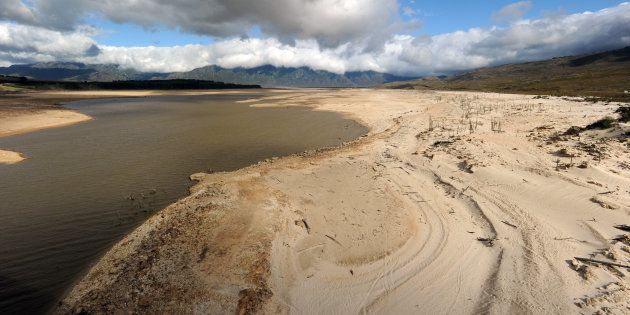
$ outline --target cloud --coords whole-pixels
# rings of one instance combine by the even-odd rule
[[[344,42],[337,45],[326,45],[316,38],[298,37],[291,41],[284,40],[279,36],[260,38],[233,37],[217,41],[208,45],[190,45],[170,47],[120,47],[100,45],[94,40],[95,30],[87,27],[80,27],[67,31],[50,30],[38,26],[20,25],[8,22],[0,23],[0,64],[24,62],[60,60],[71,60],[89,63],[112,63],[144,71],[168,72],[175,71],[187,71],[197,67],[213,64],[225,67],[253,67],[268,64],[276,66],[295,67],[306,66],[316,69],[340,73],[348,71],[369,70],[406,75],[440,74],[506,63],[547,59],[556,56],[577,54],[618,48],[630,45],[630,3],[624,3],[604,10],[567,15],[550,15],[534,20],[522,20],[503,27],[475,28],[432,36],[390,35],[383,38],[380,44],[371,49],[365,49],[364,43],[357,41]]]
[[[495,60],[492,64],[508,62],[533,60],[562,55],[568,55],[612,49],[630,45],[630,3],[623,3],[617,6],[596,12],[586,12],[578,14],[549,16],[543,19],[519,22],[509,27],[490,30],[488,37],[472,46],[470,50],[470,54],[493,56]]]
[[[102,47],[102,54],[86,59],[92,62],[109,62],[151,71],[183,71],[208,64],[215,64],[226,67],[252,67],[267,64],[290,67],[305,66],[340,73],[345,71],[370,70],[410,75],[437,74],[513,62],[539,60],[561,55],[570,55],[617,48],[630,45],[630,4],[626,3],[602,11],[550,17],[513,24],[508,27],[476,28],[433,36],[415,37],[408,35],[396,35],[391,37],[377,50],[372,51],[356,50],[351,43],[334,47],[320,46],[316,40],[299,40],[290,45],[276,39],[232,39],[205,46],[199,45],[160,48],[152,47],[121,48],[117,47]]]
[[[0,59],[6,63],[10,61],[14,63],[42,61],[65,60],[70,60],[83,57],[87,55],[93,55],[98,54],[99,50],[96,42],[92,37],[96,34],[94,29],[87,27],[81,27],[74,31],[70,32],[66,32],[56,31],[34,26],[23,25],[6,22],[0,22]]]
[[[228,68],[239,67],[249,68],[269,64],[280,67],[295,67],[308,66],[315,69],[322,69],[341,74],[347,70],[346,56],[350,53],[347,45],[331,49],[321,47],[315,40],[297,40],[295,44],[290,45],[273,38],[262,39],[254,38],[246,39],[233,39],[221,41],[210,45],[190,45],[170,47],[126,47],[100,46],[101,53],[96,56],[84,56],[78,60],[89,63],[108,63],[119,64],[124,67],[153,72],[168,72],[187,71],[197,67],[213,64]]]
[[[0,20],[11,20],[16,21],[22,23],[33,23],[35,19],[33,14],[30,9],[23,4],[20,0],[0,0]]]
[[[32,7],[27,7],[19,0],[0,0],[9,4],[16,12],[0,18],[24,22],[33,25],[65,31],[73,29],[87,15],[96,15],[118,23],[134,23],[149,29],[163,27],[175,28],[187,32],[217,37],[246,36],[254,26],[258,26],[264,34],[288,42],[294,39],[314,39],[329,47],[336,46],[347,42],[383,40],[393,32],[405,27],[398,14],[399,8],[397,0],[181,0],[177,1],[159,0],[34,0]]]
[[[531,10],[532,6],[532,1],[520,1],[505,6],[492,14],[492,20],[499,23],[504,22],[511,22],[516,21],[520,19],[527,13]]]
[[[460,70],[466,70],[508,63],[541,60],[564,55],[572,55],[619,48],[630,45],[630,3],[623,3],[617,6],[596,12],[590,12],[561,16],[552,16],[536,20],[524,21],[513,24],[508,27],[476,28],[424,38],[414,38],[410,36],[396,36],[388,44],[387,53],[377,55],[378,65],[384,65],[387,71],[398,73],[423,74],[437,74]]]
[[[405,6],[402,11],[403,13],[403,15],[411,17],[416,15],[417,14],[416,10],[409,6]]]

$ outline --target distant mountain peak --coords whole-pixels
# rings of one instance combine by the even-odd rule
[[[75,62],[43,62],[29,65],[16,65],[0,69],[0,74],[16,76],[23,76],[43,80],[92,81],[169,79],[192,79],[241,84],[257,84],[267,87],[362,87],[373,86],[395,81],[411,79],[373,71],[357,71],[338,74],[322,70],[315,70],[306,66],[300,67],[278,67],[268,64],[250,68],[239,67],[230,69],[214,65],[210,65],[194,69],[188,72],[166,73],[146,73],[124,68],[114,64],[86,64]]]

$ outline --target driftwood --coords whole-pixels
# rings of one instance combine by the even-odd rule
[[[514,228],[517,228],[517,226],[507,221],[503,220],[504,221],[500,221],[503,223]]]
[[[578,257],[574,257],[576,260],[586,262],[596,263],[610,266],[614,266],[619,267],[626,268],[630,269],[630,265],[625,265],[612,262],[605,261],[594,259]]]
[[[555,237],[554,240],[562,241],[567,240],[571,240],[582,243],[586,243],[588,242],[584,240],[580,240],[572,237],[559,238]]]
[[[310,227],[305,219],[303,219],[301,220],[305,227],[307,231],[307,234],[310,234]]]
[[[340,243],[334,238],[328,235],[326,235],[324,236],[328,238],[340,246],[342,246],[341,243]]]
[[[478,237],[477,240],[485,244],[486,246],[491,247],[493,246],[495,241],[496,241],[496,238],[490,238]]]
[[[301,227],[305,229],[308,235],[309,233],[310,235],[310,227],[308,223],[307,224],[306,219],[301,219],[303,220],[295,220],[294,222],[296,225]]]
[[[436,147],[442,145],[449,145],[454,143],[453,141],[447,140],[438,140],[433,143],[433,146]]]

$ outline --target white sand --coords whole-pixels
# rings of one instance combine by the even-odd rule
[[[14,164],[20,162],[25,159],[20,153],[6,150],[0,150],[0,164]]]
[[[612,225],[630,223],[630,165],[628,145],[615,140],[601,140],[602,134],[593,132],[577,137],[551,137],[573,125],[585,125],[612,112],[617,106],[574,102],[557,99],[535,100],[530,96],[473,93],[363,90],[336,91],[298,91],[252,102],[253,106],[305,106],[347,114],[372,128],[369,136],[341,148],[274,160],[229,173],[193,175],[200,183],[192,189],[192,195],[161,211],[115,246],[69,294],[59,312],[82,309],[97,312],[133,311],[144,312],[249,312],[311,314],[344,313],[422,314],[471,313],[526,313],[547,314],[609,311],[621,315],[630,308],[629,270],[571,261],[576,255],[629,265],[630,242],[610,240],[623,233]],[[563,167],[572,160],[555,153],[564,148],[573,153],[573,167]],[[491,120],[501,121],[501,132],[491,131]],[[585,161],[588,168],[575,167]]]
[[[0,136],[5,136],[30,132],[42,129],[65,126],[92,119],[88,116],[71,110],[58,110],[42,110],[25,113],[17,115],[7,116],[0,118]]]

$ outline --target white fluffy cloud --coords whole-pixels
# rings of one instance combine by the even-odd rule
[[[291,67],[303,66],[340,73],[347,71],[370,70],[407,75],[439,74],[511,62],[526,61],[617,48],[630,45],[630,3],[623,4],[600,11],[560,16],[556,15],[534,20],[517,20],[504,27],[476,28],[433,36],[396,35],[395,31],[378,32],[379,42],[370,42],[370,35],[359,30],[336,34],[332,25],[317,25],[315,13],[304,13],[295,19],[283,20],[285,24],[275,21],[273,26],[267,26],[271,36],[260,38],[233,37],[219,40],[209,45],[191,45],[171,47],[124,47],[100,46],[93,40],[94,30],[86,27],[52,30],[37,26],[5,22],[0,24],[0,63],[9,63],[56,60],[73,60],[91,63],[112,63],[145,71],[184,71],[211,64],[227,67],[252,67],[266,64]],[[341,20],[345,13],[341,11],[321,13],[323,20]],[[346,4],[349,11],[354,11],[358,2],[337,0]],[[391,6],[397,7],[395,1],[371,1]],[[371,9],[350,16],[372,16]],[[315,6],[319,3],[333,0],[303,0]],[[253,24],[260,22],[264,13],[256,13],[260,16],[249,21]],[[299,0],[281,0],[286,2],[290,13],[290,5]],[[231,5],[244,4],[248,1],[233,1]],[[142,3],[150,0],[136,0],[132,3]],[[359,23],[351,19],[347,26]],[[396,25],[396,20],[382,25]],[[296,26],[296,21],[302,21],[302,25]],[[293,40],[284,40],[287,35]],[[221,1],[209,1],[215,4]]]
[[[40,61],[68,60],[93,55],[97,55],[100,51],[95,40],[91,38],[96,32],[92,29],[87,27],[83,27],[71,32],[63,32],[51,30],[39,27],[23,25],[5,22],[0,22],[0,60],[3,64],[27,62]]]
[[[247,39],[233,39],[221,41],[210,45],[191,45],[171,47],[123,47],[101,46],[101,54],[94,56],[85,56],[79,60],[90,63],[111,63],[144,71],[186,71],[198,67],[213,64],[228,68],[239,67],[253,67],[268,64],[276,66],[293,67],[309,66],[315,69],[323,69],[338,73],[342,73],[346,70],[347,64],[343,56],[347,48],[343,46],[333,49],[321,48],[316,40],[297,40],[294,45],[285,44],[274,38],[262,39],[251,38]]]
[[[388,43],[390,51],[396,51],[379,64],[390,64],[385,69],[397,73],[441,73],[457,70],[464,70],[506,63],[539,60],[564,55],[571,55],[618,48],[630,45],[630,3],[623,3],[617,6],[596,12],[588,12],[563,16],[557,16],[534,20],[525,20],[517,22],[505,28],[494,27],[489,29],[475,28],[469,30],[439,35],[428,38],[413,38],[409,36],[398,36]]]

